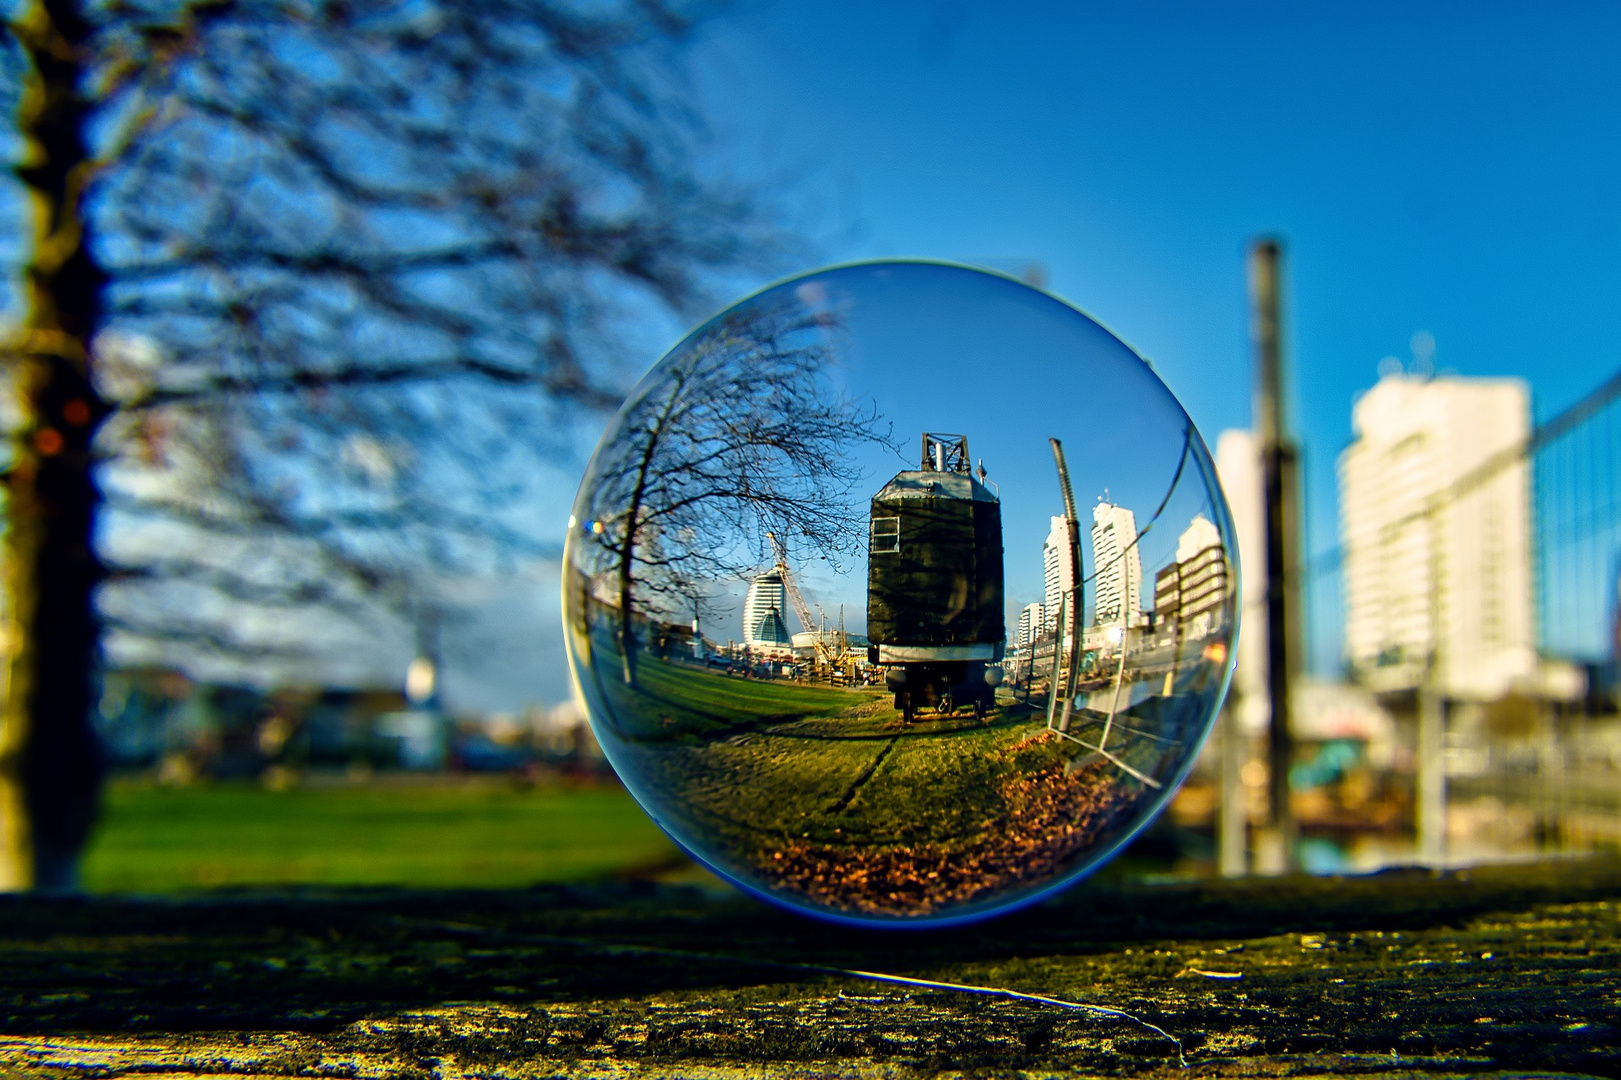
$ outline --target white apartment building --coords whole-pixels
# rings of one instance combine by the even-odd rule
[[[1141,595],[1142,573],[1140,552],[1136,544],[1135,518],[1132,511],[1100,500],[1093,509],[1092,539],[1096,580],[1096,624],[1101,625],[1117,625],[1127,629],[1141,624]]]
[[[1200,512],[1193,518],[1188,527],[1179,535],[1176,556],[1177,563],[1186,563],[1192,560],[1195,556],[1212,548],[1223,549],[1220,533],[1215,524]]]
[[[1355,439],[1339,458],[1340,514],[1343,547],[1347,656],[1360,679],[1377,692],[1418,687],[1433,661],[1437,688],[1448,697],[1479,700],[1500,697],[1515,679],[1532,673],[1536,665],[1532,598],[1529,477],[1526,463],[1519,459],[1462,497],[1432,501],[1496,453],[1523,443],[1531,428],[1527,384],[1516,379],[1433,378],[1396,374],[1384,377],[1352,408]]]
[[[1067,519],[1062,516],[1053,516],[1049,533],[1043,547],[1044,581],[1043,626],[1047,633],[1055,632],[1062,597],[1074,587],[1074,575],[1069,556],[1070,540]]]
[[[743,640],[745,645],[774,647],[790,645],[791,641],[785,614],[786,592],[781,576],[774,571],[754,578],[750,585],[743,609]]]
[[[1155,579],[1155,612],[1160,621],[1177,634],[1190,639],[1202,639],[1227,625],[1225,612],[1231,585],[1231,574],[1228,554],[1216,525],[1201,513],[1195,516],[1179,538],[1175,561],[1158,572]]]
[[[1020,612],[1014,643],[1017,650],[1023,653],[1047,628],[1047,618],[1044,603],[1033,603],[1025,606]]]
[[[1253,732],[1265,729],[1268,719],[1266,656],[1267,652],[1264,491],[1259,446],[1252,432],[1245,430],[1225,430],[1217,440],[1215,458],[1218,476],[1232,516],[1237,549],[1235,563],[1239,571],[1239,636],[1232,688],[1243,729]]]

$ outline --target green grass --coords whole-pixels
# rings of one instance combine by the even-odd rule
[[[1046,726],[1043,714],[1018,705],[998,706],[983,725],[967,713],[943,719],[924,711],[912,725],[904,724],[885,691],[847,690],[725,677],[648,659],[641,664],[637,689],[609,683],[632,754],[672,800],[664,812],[690,820],[739,849],[751,849],[756,861],[772,860],[783,842],[799,838],[827,844],[883,845],[974,840],[1004,811],[995,793],[1018,773],[1083,755],[1074,744],[1053,742],[1038,748],[1014,749]],[[1119,726],[1110,745],[1133,766],[1158,772],[1160,745],[1131,737]],[[1101,720],[1083,712],[1075,717],[1075,733],[1096,740]]]
[[[783,721],[802,717],[831,715],[888,697],[879,691],[837,689],[723,675],[647,658],[638,665],[638,685],[633,690],[622,682],[617,666],[599,670],[600,683],[612,706],[618,726],[627,737],[638,740],[708,740],[763,720]]]
[[[641,663],[637,687],[625,686],[614,667],[599,678],[620,738],[616,753],[661,817],[729,872],[852,909],[888,914],[990,894],[1074,864],[1148,808],[1157,793],[1137,776],[1169,776],[1189,746],[1180,713],[1151,698],[1116,718],[1106,756],[1047,733],[1045,715],[1006,696],[982,721],[967,713],[943,718],[927,710],[907,724],[882,690],[848,690],[730,678],[650,659]],[[1103,730],[1103,715],[1084,708],[1073,717],[1072,734],[1095,745]]]
[[[729,676],[662,663],[643,664],[640,672],[643,689],[649,693],[669,698],[685,707],[701,710],[706,716],[735,721],[770,716],[804,715],[839,711],[865,700],[878,697],[879,691],[856,691]]]
[[[768,859],[781,841],[794,838],[862,845],[953,839],[977,835],[996,807],[983,803],[1013,764],[1002,754],[1035,726],[1029,719],[997,716],[989,727],[970,719],[903,726],[890,708],[871,716],[806,720],[773,725],[745,737],[663,751],[660,766],[689,809],[711,827],[732,835],[738,844],[762,845],[759,857]],[[1061,761],[1066,755],[1061,748],[1053,748]]]
[[[84,886],[91,892],[165,892],[233,885],[399,885],[423,887],[505,887],[598,878],[631,869],[675,863],[679,853],[620,787],[522,789],[496,783],[421,782],[270,790],[242,783],[173,788],[123,780],[109,787],[102,821],[83,866]]]

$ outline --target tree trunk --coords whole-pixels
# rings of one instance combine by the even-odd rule
[[[623,679],[626,685],[635,688],[638,684],[638,640],[634,624],[634,558],[642,524],[643,506],[647,491],[649,477],[664,428],[679,397],[682,383],[678,381],[657,422],[650,426],[646,445],[642,450],[634,487],[625,515],[625,535],[620,545],[618,573],[618,591],[620,606],[620,639]]]
[[[633,528],[624,546],[619,565],[620,639],[623,681],[629,687],[637,687],[638,648],[639,644],[634,625],[633,605],[634,601],[632,567],[635,537]]]
[[[82,216],[85,187],[94,167],[84,137],[90,107],[80,92],[90,28],[70,2],[45,0],[27,6],[11,27],[34,66],[22,99],[20,124],[29,146],[18,175],[29,191],[35,216],[30,263],[26,269],[26,315],[11,353],[23,415],[6,484],[8,525],[4,551],[4,575],[10,603],[0,701],[0,888],[73,888],[80,856],[96,816],[103,766],[90,715],[99,638],[92,594],[103,572],[92,545],[99,500],[90,447],[107,408],[90,381],[90,341],[100,317],[105,275],[95,260]]]

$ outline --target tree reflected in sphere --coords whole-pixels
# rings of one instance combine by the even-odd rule
[[[721,313],[666,355],[637,386],[600,441],[576,499],[563,568],[566,639],[576,685],[607,757],[638,801],[685,848],[725,877],[765,897],[816,915],[884,925],[973,919],[1029,902],[1099,866],[1163,808],[1191,766],[1221,704],[1236,630],[1237,565],[1232,527],[1208,452],[1185,412],[1146,362],[1091,318],[1044,293],[999,275],[947,265],[887,261],[821,271],[770,288]]]

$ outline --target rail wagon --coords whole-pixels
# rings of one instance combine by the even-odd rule
[[[993,703],[1005,641],[1003,555],[999,497],[986,485],[983,464],[977,479],[971,472],[966,437],[924,432],[920,469],[899,472],[871,500],[867,618],[870,662],[882,666],[897,708],[909,723],[919,708],[932,708],[943,716],[969,705],[981,719]]]

